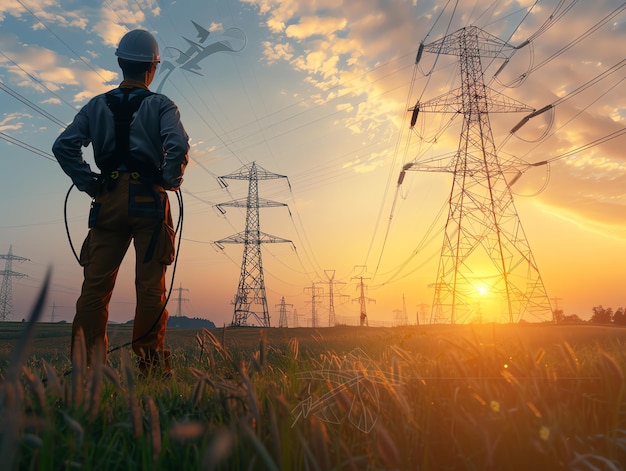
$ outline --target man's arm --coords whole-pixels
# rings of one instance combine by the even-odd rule
[[[98,180],[98,175],[92,172],[90,165],[83,159],[82,146],[87,146],[90,142],[88,135],[88,122],[82,109],[76,116],[74,120],[59,136],[55,141],[52,147],[52,151],[64,172],[69,176],[76,187],[81,191],[87,192],[90,196],[94,197],[97,190]]]
[[[161,135],[165,160],[162,177],[164,186],[166,189],[175,191],[181,186],[185,169],[188,162],[189,142],[189,138],[181,122],[179,111],[175,104],[169,100],[169,101],[161,116]]]

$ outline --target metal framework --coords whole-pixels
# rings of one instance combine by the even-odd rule
[[[244,249],[239,282],[234,304],[234,313],[231,326],[247,326],[250,316],[254,317],[261,326],[270,328],[270,319],[266,294],[262,263],[261,244],[266,243],[291,243],[291,241],[273,236],[260,231],[259,208],[264,207],[288,206],[286,204],[259,198],[258,187],[258,180],[264,180],[286,178],[286,176],[269,172],[254,163],[245,165],[233,173],[221,177],[219,179],[248,180],[248,193],[247,198],[218,204],[218,208],[227,207],[235,207],[246,208],[246,222],[245,231],[217,241],[217,245],[226,244],[244,244]]]
[[[311,297],[311,327],[314,328],[320,327],[318,320],[317,305],[321,303],[321,300],[317,299],[319,294],[320,297],[323,293],[323,289],[316,287],[316,283],[314,281],[310,287],[305,287],[303,291],[310,293]]]
[[[285,301],[284,295],[281,299],[281,303],[275,306],[280,308],[279,309],[279,327],[283,328],[287,328],[288,326],[288,312],[287,307],[293,307],[293,304],[287,304]]]
[[[324,270],[327,280],[327,281],[321,282],[328,285],[329,310],[328,319],[328,326],[333,328],[336,324],[335,299],[337,297],[342,298],[349,296],[341,294],[335,292],[335,285],[342,284],[346,284],[343,282],[335,280],[335,270]]]
[[[360,306],[360,310],[359,321],[360,326],[368,326],[369,324],[367,314],[366,306],[368,302],[375,302],[375,299],[369,298],[365,295],[365,285],[363,281],[364,277],[361,276],[356,278],[360,280],[359,285],[360,290],[360,294],[358,298],[353,299],[353,301],[358,301]]]
[[[449,200],[449,210],[445,227],[430,322],[517,322],[521,320],[552,320],[552,312],[548,296],[515,207],[512,195],[496,151],[488,113],[530,111],[534,110],[486,86],[484,82],[481,57],[506,60],[515,47],[475,27],[467,27],[430,44],[420,46],[419,57],[422,51],[459,56],[462,87],[426,102],[418,103],[413,109],[412,127],[420,112],[456,113],[464,116],[458,149],[450,164],[446,166],[421,162],[408,163],[403,170],[442,171],[454,174]]]
[[[5,259],[5,269],[0,271],[0,275],[2,275],[2,281],[0,289],[0,321],[6,321],[12,319],[12,278],[22,278],[28,276],[25,274],[12,271],[12,262],[17,261],[22,262],[30,260],[23,257],[13,255],[12,250],[12,246],[10,246],[8,254],[0,255],[0,259]]]
[[[182,302],[185,301],[189,301],[188,297],[187,299],[182,297],[182,292],[184,291],[188,292],[190,290],[182,287],[182,282],[179,287],[180,288],[175,288],[171,291],[176,291],[178,292],[178,296],[175,300],[177,303],[177,307],[175,317],[181,317],[182,315]]]

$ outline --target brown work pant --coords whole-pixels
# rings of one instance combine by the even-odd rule
[[[99,340],[104,343],[105,353],[108,349],[107,326],[110,301],[120,265],[132,239],[134,243],[136,258],[135,284],[137,301],[134,320],[132,348],[141,357],[152,356],[155,352],[163,350],[168,314],[166,309],[165,278],[166,266],[172,263],[174,256],[174,233],[168,197],[165,191],[158,186],[151,187],[135,179],[129,173],[120,173],[108,188],[104,186],[94,202],[90,219],[90,229],[81,249],[80,262],[84,269],[84,280],[81,293],[76,305],[76,313],[73,323],[72,333],[73,339],[80,328],[84,333],[89,362],[94,347]],[[151,211],[158,213],[157,208],[162,208],[160,218],[156,215],[150,216]],[[153,254],[146,256],[151,247],[155,249]]]

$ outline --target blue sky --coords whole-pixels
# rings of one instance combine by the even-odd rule
[[[407,109],[419,99],[432,99],[459,85],[455,59],[425,54],[417,67],[414,62],[420,41],[429,43],[470,24],[517,45],[532,37],[530,46],[517,50],[496,80],[492,78],[501,63],[485,64],[485,79],[492,87],[536,109],[556,102],[554,109],[530,121],[513,137],[508,132],[525,114],[499,114],[490,118],[500,155],[531,163],[554,159],[550,166],[526,168],[513,187],[517,209],[550,298],[566,313],[589,318],[592,306],[624,307],[621,269],[626,259],[626,204],[624,52],[626,15],[621,1],[411,1],[205,1],[109,0],[100,2],[0,0],[0,133],[1,165],[0,254],[13,253],[31,260],[11,267],[28,278],[13,279],[13,318],[25,317],[48,265],[54,270],[48,305],[54,304],[55,319],[71,320],[82,277],[65,235],[63,204],[70,182],[50,155],[50,147],[61,129],[90,97],[116,86],[121,79],[113,53],[120,37],[131,28],[145,28],[156,34],[164,62],[174,62],[192,41],[199,41],[192,20],[211,32],[207,41],[226,41],[239,52],[219,52],[201,60],[199,74],[176,68],[161,89],[177,103],[193,144],[183,190],[185,215],[180,257],[173,285],[184,288],[183,315],[208,317],[219,325],[230,322],[243,249],[235,244],[221,249],[212,243],[243,230],[244,212],[232,207],[222,215],[214,205],[246,196],[247,184],[231,180],[226,191],[216,179],[252,162],[290,178],[259,183],[261,197],[286,203],[289,207],[261,209],[261,230],[294,243],[264,245],[263,258],[270,313],[276,325],[281,297],[299,313],[299,325],[306,325],[310,316],[312,283],[328,294],[326,271],[334,271],[340,296],[335,302],[338,318],[350,323],[358,314],[356,277],[367,278],[370,321],[393,322],[404,301],[410,323],[432,300],[443,222],[440,215],[451,187],[450,175],[410,171],[399,191],[395,184],[403,164],[456,151],[459,123],[447,126],[445,116],[432,115],[409,132]],[[134,305],[131,256],[126,258],[111,307],[112,321],[131,319]],[[89,197],[73,190],[68,201],[68,224],[74,245],[79,247],[85,234]],[[328,299],[322,296],[317,310],[323,325]]]

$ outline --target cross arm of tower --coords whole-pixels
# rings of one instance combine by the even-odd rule
[[[240,199],[234,200],[227,202],[217,204],[216,206],[221,207],[247,207],[249,203],[246,197]],[[275,207],[288,206],[287,204],[262,198],[259,197],[258,202],[258,207]]]
[[[4,254],[0,255],[0,259],[4,259],[14,261],[24,262],[25,261],[30,261],[30,259],[24,257],[16,256],[10,253],[8,254]]]
[[[220,176],[219,179],[249,180],[251,173],[251,169],[254,168],[255,174],[257,180],[262,180],[283,178],[287,178],[287,176],[270,172],[261,167],[257,165],[253,162],[252,164],[247,164],[238,169],[231,173],[226,175]]]
[[[232,235],[220,240],[214,242],[220,244],[242,244],[279,243],[292,243],[292,241],[278,237],[262,232],[258,233],[258,238],[250,234],[246,234],[246,232],[239,232],[239,233]]]
[[[497,37],[475,26],[470,26],[459,30],[454,33],[443,38],[424,45],[423,51],[438,54],[453,55],[460,56],[466,53],[465,46],[465,41],[462,40],[463,36],[469,36],[477,38],[477,46],[481,57],[506,59],[512,54],[516,47]]]
[[[413,107],[408,110],[413,111],[437,113],[463,113],[463,92],[461,87],[424,102],[419,102]],[[484,87],[487,96],[482,100],[486,105],[486,109],[482,110],[484,112],[494,113],[503,112],[534,112],[535,109],[520,102],[489,87]]]
[[[10,270],[3,270],[1,271],[0,272],[0,276],[7,276],[20,278],[24,277],[28,277],[28,275]]]

